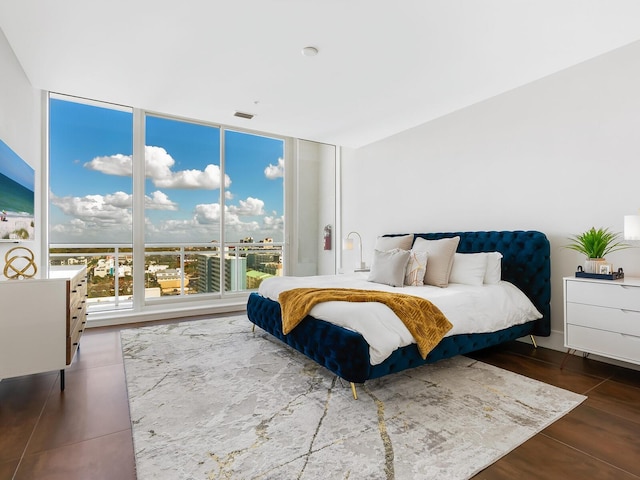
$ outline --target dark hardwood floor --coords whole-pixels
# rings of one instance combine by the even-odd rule
[[[0,385],[0,479],[128,480],[136,478],[130,420],[120,341],[118,327],[88,329],[83,338],[81,350],[66,374],[66,391],[60,393],[58,372],[1,380]],[[616,479],[640,479],[640,372],[574,356],[570,357],[561,371],[563,353],[518,342],[511,343],[475,353],[474,358],[529,377],[589,396],[583,404],[477,475],[474,479]]]

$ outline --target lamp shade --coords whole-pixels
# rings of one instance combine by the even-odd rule
[[[640,215],[624,215],[624,240],[640,240]]]
[[[353,239],[349,238],[345,238],[344,240],[343,238],[343,249],[346,250],[353,250],[354,248],[354,243]]]

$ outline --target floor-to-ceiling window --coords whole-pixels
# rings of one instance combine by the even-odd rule
[[[95,303],[104,302],[113,305],[128,304],[132,294],[132,192],[133,109],[102,105],[91,102],[80,103],[52,96],[49,105],[49,228],[50,260],[52,264],[86,263],[89,276],[89,296]]]
[[[211,282],[212,275],[202,269],[203,259],[212,257],[219,258],[221,228],[218,220],[220,196],[229,182],[228,176],[223,174],[220,159],[220,129],[216,127],[156,116],[146,115],[145,120],[145,263],[146,267],[145,284],[145,299],[164,296],[187,295],[217,291],[203,286]]]
[[[227,289],[234,290],[255,289],[263,279],[272,276],[281,276],[283,264],[282,246],[284,241],[284,200],[283,193],[284,159],[283,143],[276,139],[226,129],[224,133],[225,171],[229,177],[230,184],[225,191],[224,202],[224,232],[226,249],[225,270],[225,285]]]
[[[50,263],[86,263],[90,280],[89,305],[99,309],[130,308],[157,303],[222,297],[256,289],[264,278],[282,274],[284,235],[284,140],[203,123],[154,115],[126,108],[52,95],[49,107]],[[140,114],[144,120],[142,130],[134,129],[134,116]],[[132,146],[141,141],[145,146],[137,155]]]

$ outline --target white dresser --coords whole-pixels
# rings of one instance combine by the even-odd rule
[[[621,280],[605,280],[564,277],[564,320],[565,347],[640,365],[640,278],[628,278]]]
[[[76,352],[86,324],[86,306],[87,288],[86,269],[83,265],[78,267],[51,267],[48,279],[28,279],[0,281],[0,379],[55,370],[61,370],[61,389],[64,389],[64,369],[70,365]]]

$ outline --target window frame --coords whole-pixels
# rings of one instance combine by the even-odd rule
[[[289,255],[289,233],[292,222],[287,217],[290,207],[289,193],[292,180],[287,173],[287,167],[290,162],[292,139],[288,137],[210,122],[192,119],[174,115],[53,92],[46,94],[46,125],[50,123],[49,106],[52,98],[100,107],[133,112],[132,133],[133,137],[132,172],[132,218],[133,292],[131,305],[120,308],[96,310],[89,320],[96,320],[96,324],[110,324],[110,318],[118,317],[121,323],[127,323],[126,317],[137,318],[147,316],[156,319],[160,310],[172,317],[176,317],[176,311],[189,312],[204,308],[211,311],[217,307],[227,308],[231,305],[245,304],[251,290],[235,291],[226,291],[226,266],[225,207],[224,182],[222,182],[219,195],[221,208],[220,231],[221,278],[220,279],[221,291],[194,295],[183,295],[178,298],[171,296],[150,299],[145,297],[145,270],[147,245],[153,245],[145,241],[145,167],[144,163],[146,117],[150,116],[211,127],[218,129],[220,137],[220,167],[223,177],[225,173],[225,132],[230,131],[276,139],[283,142],[283,158],[285,165],[285,172],[282,181],[283,196],[282,215],[285,219],[282,242],[278,242],[282,253],[282,270],[286,273]],[[51,244],[48,233],[50,227],[49,214],[50,197],[49,192],[50,164],[49,151],[50,133],[47,127],[45,140],[46,148],[46,166],[43,170],[44,183],[47,187],[42,203],[46,206],[45,221],[47,233],[43,238],[46,265],[50,264],[51,255],[50,250],[59,244]],[[167,247],[174,247],[178,244],[170,243]]]

